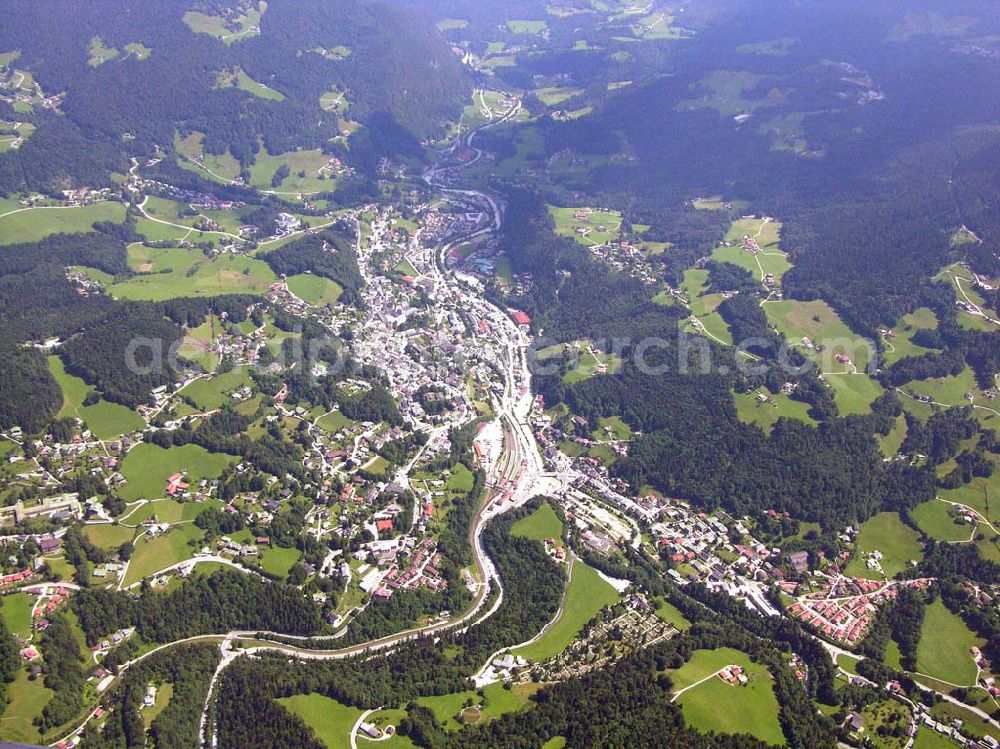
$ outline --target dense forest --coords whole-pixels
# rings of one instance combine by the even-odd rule
[[[358,300],[358,293],[363,284],[350,236],[341,231],[329,229],[285,245],[262,256],[277,274],[288,276],[309,272],[329,279],[340,285],[345,291],[340,301],[351,304]]]
[[[513,194],[507,208],[512,226],[502,242],[518,272],[532,272],[535,285],[528,296],[509,298],[510,305],[528,309],[541,336],[535,350],[552,343],[590,337],[600,345],[616,344],[626,361],[618,372],[566,385],[561,372],[535,376],[535,386],[549,408],[561,402],[594,425],[599,418],[618,415],[642,434],[611,470],[635,486],[649,485],[709,508],[722,506],[737,514],[759,514],[768,509],[790,512],[795,517],[818,521],[829,527],[857,522],[885,507],[908,507],[933,496],[934,478],[929,472],[895,465],[887,467],[872,435],[880,419],[838,418],[826,392],[809,372],[794,378],[775,367],[768,374],[756,376],[754,387],[766,380],[776,391],[788,376],[800,382],[798,397],[809,401],[825,420],[817,429],[794,420],[780,420],[769,436],[738,420],[730,390],[750,388],[732,352],[677,331],[678,308],[664,308],[646,301],[652,294],[629,276],[615,273],[593,259],[570,239],[555,237],[551,219],[537,195],[521,192]],[[776,341],[756,354],[771,356],[780,348],[758,307],[749,294],[739,294],[724,304],[723,314],[734,322],[734,335]],[[720,287],[746,286],[745,275],[724,276],[717,268],[709,278]],[[645,336],[652,336],[656,347],[642,349]],[[899,408],[888,401],[880,408]]]
[[[219,633],[237,629],[256,630],[274,630],[291,634],[310,635],[321,628],[319,612],[294,586],[263,582],[252,575],[230,570],[219,570],[208,576],[194,576],[172,593],[158,594],[146,588],[137,599],[125,593],[101,589],[85,590],[73,598],[73,606],[88,641],[91,645],[110,633],[128,627],[135,627],[145,642],[164,643],[200,634]]]
[[[206,34],[195,33],[181,20],[195,3],[178,0],[143,6],[139,13],[120,0],[102,0],[84,5],[69,1],[43,7],[10,2],[5,9],[8,21],[0,31],[0,49],[23,51],[17,65],[30,71],[46,93],[68,92],[62,104],[64,117],[45,112],[31,116],[38,128],[22,150],[0,155],[0,192],[55,189],[68,177],[78,185],[105,185],[112,172],[125,173],[129,156],[151,156],[156,145],[173,144],[175,131],[205,133],[205,148],[213,154],[228,151],[244,166],[252,165],[261,146],[276,154],[303,148],[323,147],[339,132],[337,116],[321,109],[320,96],[334,89],[347,93],[352,118],[369,126],[358,137],[358,149],[340,147],[340,155],[370,169],[381,155],[404,151],[418,156],[419,139],[438,130],[444,120],[457,115],[469,86],[459,62],[430,21],[397,8],[346,1],[271,2],[261,18],[260,33],[228,46]],[[282,94],[282,101],[262,99],[235,88],[218,88],[218,72],[236,67]],[[90,66],[88,49],[94,37],[119,50],[138,42],[153,50],[146,60],[128,56],[109,64]],[[339,47],[351,50],[344,59],[333,59],[317,51]]]
[[[111,712],[101,731],[89,724],[80,746],[84,749],[129,749],[146,746],[150,740],[156,749],[186,749],[200,744],[199,728],[210,679],[220,659],[218,647],[212,643],[180,645],[157,653],[130,668],[110,699]],[[161,689],[169,687],[171,691],[169,703],[150,724],[148,734],[140,709],[148,685]]]

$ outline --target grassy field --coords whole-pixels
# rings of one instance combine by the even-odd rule
[[[400,708],[382,709],[370,715],[367,721],[385,731],[388,726],[398,727],[407,714],[405,709]],[[380,739],[377,746],[386,749],[418,749],[417,746],[409,736],[403,736],[395,731],[391,737]],[[359,742],[359,747],[365,747],[365,749],[371,749],[372,745],[368,740],[362,738]]]
[[[336,182],[331,179],[320,180],[321,172],[330,160],[330,156],[325,154],[320,149],[292,151],[276,155],[269,154],[263,146],[256,156],[256,163],[250,167],[251,185],[266,190],[275,189],[282,192],[295,193],[309,193],[326,191],[335,188]],[[276,189],[272,185],[272,180],[277,170],[283,165],[289,168],[289,175]],[[309,219],[312,224],[323,223],[322,219],[314,218]]]
[[[768,434],[780,417],[795,419],[811,425],[818,424],[809,414],[810,405],[793,400],[788,395],[765,393],[774,402],[767,402],[761,403],[757,398],[756,392],[734,395],[738,417],[743,422],[757,425]]]
[[[982,647],[984,642],[973,634],[958,616],[950,612],[939,598],[927,607],[917,651],[917,671],[937,679],[959,685],[973,685],[977,675],[977,668],[969,649],[974,646]]]
[[[90,406],[83,406],[84,400],[93,388],[80,378],[67,373],[63,362],[57,355],[48,356],[49,369],[62,389],[64,401],[58,414],[60,418],[72,417],[81,418],[97,439],[108,440],[141,429],[145,426],[145,422],[139,414],[123,405],[112,403],[102,400]]]
[[[124,48],[127,54],[132,56],[139,61],[143,61],[149,58],[152,53],[152,50],[140,43],[129,43]]]
[[[41,743],[41,738],[33,721],[42,711],[53,695],[53,691],[45,687],[42,679],[29,680],[26,669],[19,668],[13,683],[8,686],[9,702],[0,719],[0,733],[6,741],[36,744]]]
[[[760,107],[779,104],[783,101],[784,96],[778,89],[772,89],[760,97],[750,98],[750,92],[756,89],[765,80],[764,76],[745,71],[717,70],[691,87],[691,96],[679,103],[677,110],[688,111],[708,108],[715,109],[721,117],[732,117],[739,114],[752,112]]]
[[[621,223],[621,214],[617,211],[604,211],[583,207],[563,207],[549,206],[548,210],[555,223],[555,230],[557,234],[573,238],[578,242],[585,245],[596,245],[606,243],[616,238],[618,229]],[[585,218],[576,218],[577,214],[586,214]]]
[[[792,267],[786,255],[780,248],[780,235],[782,224],[776,221],[768,221],[756,219],[739,219],[733,222],[725,237],[725,241],[735,245],[731,247],[720,246],[713,251],[712,257],[721,262],[730,262],[751,272],[757,280],[762,280],[764,273],[770,273],[779,278]],[[755,239],[762,252],[755,256],[743,249],[742,244],[744,235]]]
[[[21,210],[0,217],[0,245],[24,242],[36,242],[55,233],[84,233],[92,231],[94,223],[104,221],[120,224],[124,222],[126,211],[125,206],[117,202],[106,201],[83,207],[46,207]]]
[[[878,549],[883,555],[881,562],[884,571],[889,578],[909,567],[909,560],[921,560],[923,555],[917,532],[902,523],[897,512],[884,512],[870,518],[862,524],[856,540],[855,555],[845,570],[845,574],[870,579],[882,579],[876,571],[867,569],[865,562],[869,553]]]
[[[301,557],[301,552],[296,548],[271,547],[262,551],[260,558],[261,567],[268,573],[277,577],[282,578],[286,577],[291,568]]]
[[[792,267],[786,255],[776,249],[765,250],[755,255],[739,246],[725,247],[721,246],[712,251],[712,258],[717,261],[730,263],[749,271],[758,281],[762,281],[764,274],[773,274],[778,280]]]
[[[113,524],[93,524],[84,526],[83,533],[93,544],[107,551],[117,550],[123,544],[132,540],[135,534],[134,528]]]
[[[990,454],[989,458],[995,465],[993,475],[988,478],[976,477],[969,483],[956,489],[942,490],[938,493],[944,499],[966,505],[975,509],[992,522],[1000,521],[1000,504],[997,500],[1000,494],[1000,459]],[[994,502],[987,508],[987,502],[991,496]]]
[[[953,749],[957,745],[950,738],[938,733],[934,730],[925,726],[921,725],[918,729],[913,749]]]
[[[610,417],[600,417],[598,420],[598,428],[594,430],[591,436],[598,441],[616,440],[623,441],[627,441],[633,439],[633,433],[631,427],[624,421],[618,415]]]
[[[140,444],[128,453],[120,468],[128,482],[121,490],[120,495],[128,501],[144,498],[153,499],[165,496],[166,479],[174,473],[186,471],[188,483],[195,485],[203,478],[216,478],[235,457],[210,452],[197,445],[188,445],[166,449],[150,444]]]
[[[678,700],[687,723],[700,731],[726,733],[748,733],[771,745],[782,745],[786,742],[778,720],[779,707],[773,691],[770,674],[764,666],[751,662],[746,654],[726,648],[714,653],[726,651],[727,659],[719,668],[732,664],[744,667],[750,683],[744,687],[730,685],[714,677],[682,694]],[[689,667],[690,663],[678,670],[678,675]]]
[[[135,548],[127,569],[124,584],[129,585],[172,565],[191,558],[197,549],[190,543],[202,540],[205,532],[192,523],[188,523],[170,529],[168,532],[151,539],[145,535],[136,541]]]
[[[276,700],[286,709],[303,720],[313,731],[322,743],[329,749],[351,749],[350,735],[354,725],[364,712],[359,709],[346,706],[331,698],[318,694],[309,694],[283,698]]]
[[[506,25],[510,32],[516,34],[539,35],[548,28],[545,20],[522,19],[520,20],[507,20]]]
[[[971,369],[967,366],[959,375],[911,381],[904,386],[905,390],[929,396],[935,401],[949,406],[966,405],[968,401],[965,396],[969,391],[975,391],[977,387],[974,375]]]
[[[930,308],[922,307],[909,314],[903,316],[898,323],[892,330],[894,336],[887,340],[883,357],[886,364],[890,365],[902,358],[913,356],[919,356],[931,350],[920,346],[912,342],[913,336],[920,330],[930,330],[937,329],[938,323],[935,313]]]
[[[591,378],[602,372],[610,374],[615,372],[621,365],[621,359],[611,354],[606,354],[596,349],[580,348],[575,366],[569,369],[563,377],[565,383],[570,384]]]
[[[458,18],[445,18],[438,21],[437,25],[440,31],[445,32],[451,30],[463,29],[469,25],[469,20]]]
[[[317,423],[320,428],[331,433],[336,433],[354,423],[339,411],[335,410],[322,416]]]
[[[687,32],[682,27],[674,25],[674,16],[661,12],[656,12],[641,18],[630,28],[636,38],[646,41],[657,40],[675,40],[683,38]]]
[[[977,306],[995,318],[997,311],[989,309],[981,295],[976,291],[971,282],[969,271],[960,264],[956,263],[947,267],[934,277],[934,280],[942,280],[950,284],[955,292],[957,300],[970,301]],[[981,316],[971,314],[963,310],[957,312],[959,324],[963,327],[974,330],[987,331],[996,331],[998,327]]]
[[[674,606],[665,600],[656,610],[656,615],[665,622],[673,626],[680,631],[684,631],[691,627],[691,622]]]
[[[107,290],[117,298],[139,301],[161,301],[183,297],[215,296],[229,294],[252,294],[263,295],[277,278],[266,263],[246,256],[220,255],[210,259],[199,250],[175,248],[155,249],[133,244],[128,251],[130,267],[139,274],[123,282],[112,284]]]
[[[261,83],[253,79],[241,68],[237,68],[235,74],[230,80],[230,84],[234,87],[251,94],[255,97],[268,100],[283,101],[285,98],[284,94]]]
[[[166,242],[164,241],[176,242],[181,240],[188,236],[191,232],[188,230],[162,224],[143,217],[138,217],[136,224],[136,232],[150,242]]]
[[[33,123],[22,122],[18,123],[6,121],[0,121],[0,126],[12,130],[16,130],[16,135],[0,135],[0,155],[13,149],[15,142],[19,140],[24,140],[31,136],[37,128]],[[19,207],[15,201],[9,201],[0,199],[0,214],[6,213]]]
[[[511,535],[542,542],[547,539],[554,539],[558,542],[562,538],[563,524],[547,500],[530,515],[516,522],[511,529]]]
[[[688,661],[680,668],[672,672],[668,672],[676,692],[686,688],[719,671],[723,667],[733,664],[741,665],[748,660],[747,655],[740,651],[726,647],[713,650],[696,650]]]
[[[189,11],[184,14],[183,21],[193,32],[208,34],[228,45],[243,39],[251,38],[259,34],[250,31],[252,27],[259,27],[261,17],[267,8],[267,3],[262,0],[256,10],[252,10],[237,18],[238,29],[234,30],[227,29],[225,17],[209,15],[194,11]]]
[[[719,293],[707,293],[708,270],[699,269],[688,269],[684,274],[682,288],[687,294],[692,315],[700,321],[709,336],[719,340],[728,346],[734,342],[727,323],[723,319],[717,310],[723,299],[723,295]]]
[[[486,723],[505,714],[518,711],[530,704],[530,697],[539,690],[539,685],[529,683],[516,685],[510,690],[505,689],[502,683],[494,683],[483,688],[484,701],[475,691],[467,691],[440,696],[420,697],[415,702],[431,709],[439,723],[449,730],[458,730],[464,724],[457,718],[470,698],[473,704],[481,708],[479,720],[471,722]]]
[[[337,303],[344,290],[336,283],[328,279],[311,274],[300,274],[288,278],[287,283],[289,290],[298,297],[313,305],[322,306]]]
[[[932,499],[917,506],[911,512],[911,516],[921,530],[929,536],[938,540],[949,542],[966,541],[971,537],[972,527],[967,524],[957,524],[949,513],[950,505],[936,499]]]
[[[908,432],[908,428],[904,414],[900,414],[897,418],[895,423],[888,435],[884,436],[876,434],[876,438],[885,457],[890,458],[895,456],[898,452]]]
[[[88,50],[89,55],[88,64],[92,67],[97,67],[118,57],[120,53],[117,49],[107,47],[104,42],[100,37],[93,37],[90,43]]]
[[[829,375],[827,379],[833,391],[835,401],[840,415],[845,416],[853,414],[867,414],[870,410],[871,404],[884,393],[884,389],[873,379],[865,374],[855,374]]]
[[[207,411],[220,408],[231,400],[228,394],[242,387],[251,383],[249,369],[245,367],[237,367],[230,371],[210,378],[195,380],[179,393],[189,398],[203,411]]]
[[[868,364],[874,345],[850,329],[827,303],[821,300],[809,301],[782,300],[763,305],[768,319],[791,344],[799,346],[806,337],[815,345],[825,347],[822,353],[805,352],[821,364],[823,373],[851,371],[849,367],[835,361],[835,355],[842,353],[850,356],[859,371],[863,371]]]
[[[451,467],[451,474],[446,483],[447,490],[451,492],[465,494],[471,491],[474,485],[474,474],[463,464],[457,463]]]
[[[34,598],[25,593],[14,593],[1,597],[0,602],[0,613],[9,631],[17,637],[26,638],[31,635],[31,613],[34,602]]]
[[[583,92],[583,89],[576,87],[553,87],[544,87],[536,90],[535,93],[542,102],[548,106],[553,107]]]
[[[174,688],[173,684],[168,682],[160,685],[157,691],[153,706],[149,708],[142,707],[141,714],[144,726],[148,731],[153,722],[163,711],[168,706],[173,695]]]
[[[578,560],[574,565],[566,597],[564,610],[555,623],[539,640],[513,652],[533,661],[544,661],[561,652],[573,641],[584,626],[604,607],[615,603],[621,598],[611,585],[601,578],[597,571]]]
[[[155,517],[158,523],[175,524],[193,520],[206,509],[212,507],[220,510],[223,505],[222,500],[212,499],[203,503],[181,502],[171,499],[158,499],[146,503],[119,517],[120,522],[130,525],[136,525],[148,519]]]

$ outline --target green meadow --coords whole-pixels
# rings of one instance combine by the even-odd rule
[[[794,346],[804,345],[804,339],[809,339],[816,347],[823,346],[825,351],[819,353],[803,351],[822,364],[824,372],[848,372],[851,368],[835,361],[835,356],[842,353],[851,357],[859,372],[865,369],[874,350],[874,344],[855,333],[843,322],[835,310],[822,300],[809,301],[783,300],[766,303],[763,308],[769,320],[782,335]]]
[[[0,245],[24,242],[37,242],[55,233],[84,233],[92,231],[94,223],[105,221],[121,224],[125,221],[126,207],[118,202],[105,201],[82,207],[42,207],[25,209],[3,215],[0,219]]]
[[[736,393],[734,397],[738,418],[743,422],[757,425],[768,434],[780,418],[796,419],[810,425],[818,424],[809,414],[810,406],[805,403],[797,401],[782,393],[774,394],[764,390],[747,393]],[[757,396],[758,392],[765,394],[771,401],[762,403]]]
[[[558,207],[549,205],[548,210],[554,221],[556,233],[564,236],[571,237],[581,244],[590,245],[604,244],[617,238],[618,229],[621,223],[621,214],[617,211],[605,211],[584,207]],[[577,218],[578,214],[583,218]]]
[[[930,537],[942,541],[954,543],[968,541],[972,534],[972,526],[966,523],[955,523],[955,517],[950,512],[952,505],[936,499],[931,499],[916,506],[911,512],[911,516],[919,528]]]
[[[156,522],[174,525],[192,521],[200,514],[210,508],[220,509],[224,506],[221,500],[211,499],[203,503],[191,502],[181,502],[171,499],[158,499],[143,503],[120,517],[119,522],[133,526],[140,524],[146,520],[155,518]]]
[[[510,20],[506,21],[506,25],[510,32],[516,34],[536,35],[540,34],[547,29],[547,22],[543,20],[522,19],[524,20]]]
[[[180,394],[192,400],[198,408],[204,411],[208,411],[220,408],[231,401],[230,394],[251,382],[248,369],[244,367],[238,367],[228,372],[203,379],[195,380],[182,390]]]
[[[128,251],[129,266],[138,274],[109,286],[108,291],[116,298],[138,301],[161,301],[184,297],[213,296],[242,293],[263,295],[277,278],[266,263],[246,256],[225,254],[208,259],[201,250],[174,248],[156,249],[133,244]]]
[[[534,643],[515,650],[515,654],[533,661],[545,661],[561,652],[572,642],[587,623],[603,608],[619,601],[620,597],[616,590],[593,569],[582,562],[578,561],[574,564],[563,611],[551,628]]]
[[[285,578],[291,568],[301,557],[301,552],[294,548],[272,547],[261,550],[260,559],[261,568],[268,573],[279,578]]]
[[[870,552],[877,550],[883,554],[881,565],[887,577],[891,578],[909,567],[910,560],[920,561],[923,557],[922,549],[917,532],[904,524],[896,512],[882,512],[870,518],[861,525],[855,544],[855,554],[845,570],[845,574],[870,579],[882,579],[876,571],[868,569],[865,562]]]
[[[530,698],[539,690],[540,685],[529,683],[517,684],[506,690],[503,683],[494,683],[482,688],[482,697],[476,692],[471,690],[446,695],[417,698],[416,702],[430,709],[434,714],[437,721],[450,731],[457,731],[467,722],[482,724],[493,720],[503,715],[519,711],[532,705]],[[476,709],[466,710],[465,705],[470,699]]]
[[[879,434],[875,435],[885,458],[891,458],[898,454],[902,444],[905,439],[908,432],[908,428],[904,414],[900,414],[897,418],[889,434],[884,436]]]
[[[684,272],[682,290],[686,293],[693,318],[697,319],[709,337],[725,345],[732,345],[733,339],[728,325],[717,310],[723,299],[723,295],[719,293],[708,293],[707,289],[708,271],[703,269],[690,269]],[[697,326],[691,325],[689,329],[695,332],[702,332]]]
[[[129,501],[142,498],[151,499],[164,497],[167,478],[177,472],[186,472],[187,482],[195,486],[203,478],[213,479],[219,476],[228,465],[237,459],[232,456],[210,452],[199,446],[191,444],[180,447],[162,448],[158,446],[144,443],[131,450],[122,463],[121,470],[128,482],[120,491],[122,497]]]
[[[145,422],[138,413],[122,405],[101,400],[92,405],[83,406],[85,399],[95,389],[83,380],[66,372],[64,362],[56,355],[49,355],[48,360],[49,370],[63,391],[63,404],[58,414],[59,418],[75,417],[80,418],[98,439],[108,440],[145,428]]]
[[[985,643],[973,634],[959,617],[948,610],[938,597],[933,603],[927,606],[919,643],[917,649],[917,671],[930,677],[954,684],[965,686],[973,685],[977,676],[977,668],[969,649],[974,646],[982,647]]]
[[[291,151],[273,156],[263,146],[257,154],[255,163],[250,167],[251,185],[266,190],[274,189],[285,193],[316,193],[334,189],[336,182],[331,178],[321,179],[321,175],[329,176],[325,170],[331,157],[318,149]],[[287,165],[289,174],[276,189],[272,185],[272,181],[278,169]],[[324,223],[323,219],[310,216],[309,221],[314,224]]]
[[[9,632],[20,638],[28,638],[31,634],[31,615],[35,598],[27,594],[18,592],[3,596],[0,600],[0,614]]]
[[[288,289],[296,296],[313,305],[324,306],[331,304],[336,304],[343,292],[342,288],[335,281],[311,274],[301,274],[287,278]]]
[[[335,410],[321,416],[316,425],[325,431],[334,434],[345,428],[351,426],[354,422],[346,417],[339,410]]]
[[[664,600],[657,608],[655,612],[658,617],[665,622],[673,626],[680,631],[684,631],[691,627],[691,623],[674,605]]]
[[[728,661],[720,666],[739,665],[744,669],[750,682],[745,686],[731,685],[714,676],[684,693],[677,699],[687,724],[701,731],[732,734],[743,733],[752,735],[768,744],[779,746],[785,744],[785,738],[778,720],[779,706],[773,690],[771,677],[766,667],[751,661],[747,655],[738,651],[730,651]],[[677,671],[678,676],[689,664]]]
[[[968,401],[965,393],[974,392],[977,388],[975,377],[971,369],[968,366],[958,375],[911,381],[904,386],[904,390],[931,397],[935,402],[950,406],[966,405]]]
[[[548,539],[553,539],[561,545],[561,541],[563,530],[563,525],[550,503],[546,501],[530,515],[517,521],[511,528],[511,535],[542,542]]]
[[[44,686],[44,679],[29,680],[27,669],[18,667],[14,682],[8,686],[9,701],[0,719],[0,732],[6,741],[19,742],[29,742],[36,745],[42,743],[42,738],[34,724],[34,719],[38,717],[55,692]]]
[[[135,529],[130,527],[117,524],[89,524],[83,527],[83,533],[92,544],[107,551],[117,550],[123,544],[132,540],[135,535]]]
[[[193,32],[206,34],[214,37],[225,44],[230,45],[243,39],[251,38],[258,35],[250,31],[252,27],[259,27],[261,17],[267,8],[267,3],[261,0],[256,9],[250,10],[236,19],[237,29],[229,29],[225,17],[205,14],[197,11],[189,11],[185,13],[182,20]]]
[[[947,501],[959,503],[971,507],[995,524],[1000,522],[1000,503],[997,498],[1000,497],[1000,457],[988,453],[987,457],[995,465],[991,477],[975,477],[971,482],[955,489],[943,489],[939,491],[939,496]],[[992,504],[988,503],[990,498],[994,499]]]
[[[885,364],[890,365],[902,358],[922,355],[932,350],[916,345],[912,340],[919,330],[932,330],[937,329],[938,323],[935,313],[930,308],[922,307],[911,313],[904,315],[892,330],[892,336],[886,338],[885,348],[883,356]]]
[[[206,533],[191,522],[168,529],[168,531],[153,538],[144,535],[138,538],[128,566],[123,584],[127,586],[154,574],[168,567],[192,558],[197,549],[197,545]]]
[[[329,749],[352,749],[351,733],[355,724],[364,712],[360,709],[346,706],[329,697],[315,693],[306,695],[297,695],[277,700],[284,708],[301,719],[315,734],[320,741]]]
[[[92,67],[97,67],[120,56],[120,52],[116,49],[107,47],[104,42],[100,37],[93,37],[90,43],[88,51],[89,55],[88,64]]]

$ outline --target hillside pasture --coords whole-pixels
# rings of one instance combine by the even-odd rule
[[[933,603],[927,606],[919,643],[917,649],[917,671],[928,676],[953,684],[968,686],[974,684],[978,671],[970,651],[972,646],[983,647],[984,641],[974,635],[960,618],[947,609],[938,597]]]
[[[124,204],[111,201],[103,201],[88,206],[72,207],[44,207],[19,209],[0,215],[0,245],[27,242],[37,242],[53,234],[62,233],[74,234],[92,232],[94,223],[106,221],[118,224],[124,223],[126,212]]]

